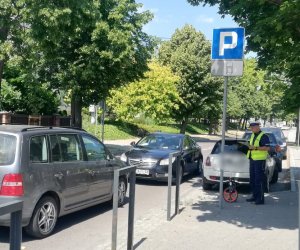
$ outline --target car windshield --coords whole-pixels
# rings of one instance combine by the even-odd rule
[[[280,128],[262,128],[261,130],[265,132],[269,132],[274,134],[279,143],[283,143],[281,142],[285,140],[283,133]]]
[[[180,148],[180,144],[181,140],[179,136],[175,135],[155,135],[151,134],[153,135],[149,135],[141,139],[135,146],[136,147],[142,148],[159,149],[174,149],[172,150],[178,149]]]
[[[235,140],[231,141],[225,141],[224,149],[224,153],[240,153],[247,154],[248,146],[247,147],[247,142],[243,140]],[[221,141],[220,141],[216,143],[212,151],[212,154],[217,154],[221,153]]]
[[[17,141],[16,137],[12,135],[2,134],[0,134],[0,166],[3,165],[8,165],[13,163],[15,158],[16,145],[16,141]]]

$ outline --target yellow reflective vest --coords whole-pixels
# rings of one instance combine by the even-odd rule
[[[250,158],[250,154],[251,155],[251,159],[256,160],[266,160],[268,155],[268,151],[256,150],[248,150],[247,154],[247,158]],[[261,132],[260,133],[256,138],[254,142],[253,142],[255,134],[253,132],[250,138],[250,145],[252,145],[256,147],[259,147],[259,143],[261,139],[261,138],[264,134],[265,133]]]

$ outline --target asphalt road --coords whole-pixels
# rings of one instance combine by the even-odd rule
[[[38,250],[42,249],[47,250],[65,250],[69,249],[76,250],[94,250],[110,249],[111,239],[112,217],[112,206],[108,203],[99,205],[59,218],[54,234],[47,238],[39,240],[31,238],[24,234],[23,235],[22,249],[31,250]],[[167,216],[166,206],[167,206],[167,184],[151,181],[137,181],[136,186],[135,213],[135,235],[140,234],[145,235],[152,230],[159,227],[160,224],[166,220]],[[128,203],[123,207],[118,209],[118,246],[122,245],[126,246],[127,225],[128,213]],[[181,198],[201,185],[201,179],[197,176],[187,176],[181,186]],[[9,249],[9,232],[8,228],[0,227],[0,250]],[[199,142],[205,159],[210,152],[215,142],[211,140]],[[271,190],[284,190],[288,187],[284,182],[287,176],[285,172],[280,175],[279,183],[274,185]],[[241,192],[245,193],[249,192],[249,187],[242,187]],[[287,160],[283,162],[285,171],[288,172]],[[218,194],[218,189],[208,192]],[[175,187],[173,187],[173,198],[175,191]],[[142,243],[143,238],[139,239]]]

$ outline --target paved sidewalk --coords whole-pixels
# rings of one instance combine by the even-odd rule
[[[297,250],[299,245],[298,239],[299,233],[299,213],[297,180],[300,180],[300,148],[293,146],[289,146],[289,151],[288,158],[290,167],[291,191],[272,192],[265,195],[265,205],[259,206],[246,202],[247,194],[240,194],[236,203],[230,204],[224,202],[224,207],[220,209],[219,204],[218,191],[203,192],[200,182],[190,193],[181,196],[180,213],[169,222],[161,219],[163,214],[164,218],[166,210],[161,214],[153,215],[148,219],[140,221],[137,219],[135,222],[134,249],[141,250],[196,250],[200,249],[215,250],[223,249],[262,250]],[[220,139],[220,136],[205,136],[201,135],[199,140],[215,140]],[[119,244],[118,249],[126,249],[125,245]]]
[[[182,212],[170,222],[166,221],[148,235],[139,238],[135,238],[136,245],[135,249],[148,250],[196,250],[205,249],[209,250],[230,249],[283,250],[287,250],[298,249],[298,201],[296,192],[285,191],[270,194],[266,196],[266,204],[262,206],[257,206],[251,203],[246,202],[246,196],[239,197],[237,202],[233,204],[224,204],[224,208],[220,210],[217,197],[208,195],[202,198],[199,193],[192,198],[191,197],[182,204]]]
[[[230,204],[224,202],[224,207],[220,210],[219,203],[218,193],[214,191],[208,192],[204,192],[199,184],[190,194],[182,198],[181,207],[181,213],[169,222],[165,221],[161,223],[153,230],[144,234],[141,232],[136,232],[135,237],[135,249],[146,250],[196,250],[200,249],[215,250],[223,249],[264,250],[268,249],[273,250],[289,250],[298,249],[298,218],[299,214],[298,201],[299,193],[290,191],[272,192],[265,195],[265,205],[259,206],[246,202],[247,194],[240,194],[236,203]],[[300,180],[300,159],[299,148],[294,147],[290,147],[289,155],[292,168],[294,168],[293,172],[298,174],[290,175],[295,181]]]

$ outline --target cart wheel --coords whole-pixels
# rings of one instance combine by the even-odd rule
[[[236,201],[238,197],[238,193],[236,189],[235,188],[233,189],[229,187],[228,187],[224,190],[223,195],[223,197],[225,201],[231,203]]]

